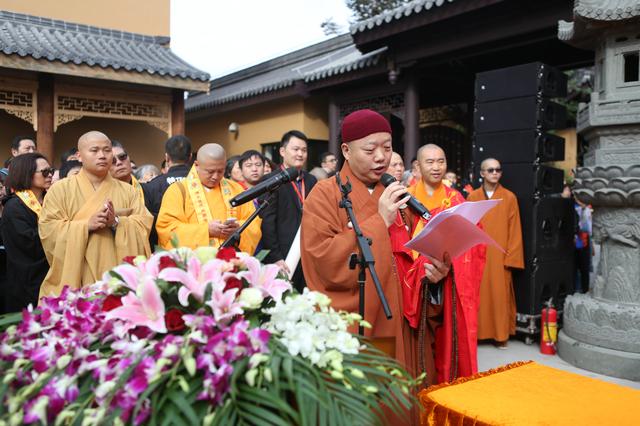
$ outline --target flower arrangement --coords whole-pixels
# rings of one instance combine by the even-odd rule
[[[104,275],[102,280],[80,291],[63,290],[59,297],[42,299],[39,307],[0,318],[0,371],[4,371],[0,386],[0,425],[35,424],[75,425],[110,424],[215,425],[248,424],[302,425],[382,424],[384,406],[401,416],[415,402],[409,391],[416,382],[394,361],[348,330],[349,325],[364,323],[358,315],[333,310],[326,295],[305,290],[304,294],[296,294],[275,265],[263,265],[258,259],[230,249],[217,250],[209,247],[193,250],[181,248],[157,253],[149,258],[130,258]]]

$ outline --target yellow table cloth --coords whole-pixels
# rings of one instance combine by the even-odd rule
[[[425,410],[421,415],[421,424],[442,426],[495,425],[640,425],[640,391],[567,372],[530,362],[519,362],[447,384],[436,385],[419,392],[418,397]]]

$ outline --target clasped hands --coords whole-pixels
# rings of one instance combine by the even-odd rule
[[[88,226],[89,232],[93,232],[99,230],[109,227],[112,227],[116,221],[116,215],[114,206],[111,200],[107,199],[103,206],[93,215],[89,218],[88,222]]]

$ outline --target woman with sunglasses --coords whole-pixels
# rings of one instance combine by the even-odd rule
[[[45,194],[51,185],[52,178],[55,171],[44,156],[38,153],[27,153],[14,158],[11,164],[6,184],[6,188],[11,188],[11,192],[3,201],[4,207],[1,231],[6,250],[7,277],[6,284],[6,307],[8,312],[17,312],[31,304],[37,305],[40,286],[48,271],[49,266],[42,247],[38,232],[38,220]]]

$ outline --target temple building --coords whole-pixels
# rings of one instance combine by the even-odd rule
[[[61,153],[75,145],[79,136],[88,130],[98,130],[123,143],[137,164],[162,162],[164,149],[163,143],[170,135],[185,133],[184,110],[185,92],[209,91],[209,75],[188,64],[171,51],[169,33],[169,0],[90,2],[61,0],[54,2],[22,1],[0,1],[0,150],[2,159],[9,157],[11,139],[16,135],[33,135],[37,137],[38,149],[58,166]]]
[[[339,128],[342,117],[356,109],[367,107],[379,111],[390,119],[394,135],[394,150],[400,152],[408,165],[419,146],[428,143],[437,143],[446,150],[450,165],[461,177],[469,168],[471,162],[475,75],[479,72],[537,61],[565,70],[594,65],[594,53],[567,45],[557,39],[556,29],[558,20],[573,17],[572,0],[542,0],[534,2],[516,2],[500,0],[461,1],[457,0],[417,0],[351,26],[349,33],[211,81],[210,92],[191,95],[186,103],[187,134],[198,144],[211,141],[221,142],[233,155],[250,148],[260,150],[278,160],[273,148],[283,133],[293,127],[303,131],[312,139],[310,165],[317,165],[316,154],[325,150],[339,151]],[[566,168],[575,167],[576,147],[575,129],[564,132],[570,152],[564,157],[573,160]],[[567,128],[575,127],[575,123],[567,123]]]

